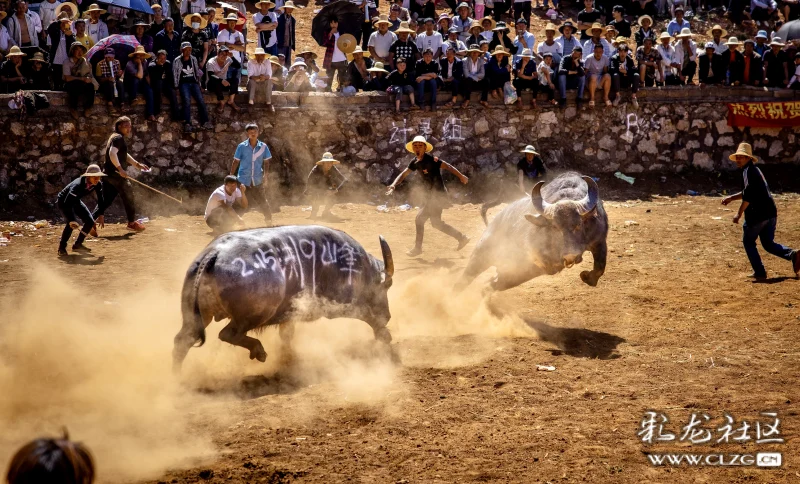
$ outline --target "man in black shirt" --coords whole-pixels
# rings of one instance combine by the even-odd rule
[[[173,72],[171,63],[167,58],[167,52],[164,50],[159,50],[154,60],[150,61],[148,68],[150,83],[153,93],[153,108],[155,116],[161,113],[162,94],[166,96],[170,104],[171,118],[174,122],[182,120],[182,116],[178,107],[177,98],[175,92],[175,85]]]
[[[800,252],[779,244],[774,241],[777,219],[777,209],[774,201],[762,172],[755,165],[757,158],[752,155],[751,145],[747,143],[740,143],[738,150],[729,157],[743,170],[743,189],[740,193],[726,197],[722,202],[724,206],[736,200],[743,200],[737,214],[733,219],[733,223],[738,223],[743,213],[745,217],[745,222],[743,226],[743,244],[747,255],[754,271],[750,276],[758,280],[765,280],[767,275],[756,246],[756,239],[760,238],[762,245],[767,252],[792,262],[795,275],[800,278]]]
[[[451,165],[430,154],[434,147],[422,136],[416,136],[412,141],[406,144],[406,149],[416,155],[408,166],[395,180],[388,188],[387,195],[391,194],[397,185],[403,181],[412,171],[419,171],[423,178],[426,190],[426,199],[415,220],[416,230],[416,236],[415,247],[406,253],[410,256],[416,256],[422,253],[422,247],[425,223],[429,218],[433,227],[458,240],[457,250],[461,250],[469,242],[470,238],[444,222],[441,218],[443,209],[446,203],[446,189],[442,175],[441,170],[445,169],[460,179],[463,184],[468,184],[468,178]]]
[[[347,180],[345,176],[341,173],[335,165],[340,164],[338,160],[334,159],[330,152],[325,152],[321,160],[317,162],[310,172],[307,179],[306,189],[304,193],[311,197],[311,218],[317,218],[317,212],[320,204],[324,207],[322,217],[335,218],[331,211],[332,205],[331,200],[334,195],[338,194],[341,188]]]
[[[584,0],[585,9],[578,13],[577,17],[578,23],[578,28],[581,32],[580,40],[585,41],[592,37],[591,35],[592,23],[599,22],[602,16],[601,12],[593,8],[593,0]]]
[[[431,110],[436,111],[437,85],[437,79],[439,75],[439,63],[433,60],[433,53],[431,49],[426,49],[423,53],[423,59],[417,62],[415,70],[417,89],[417,103],[421,108],[424,104],[424,94],[427,89],[431,94],[430,108],[427,106],[423,107],[425,111]]]
[[[404,58],[409,64],[412,69],[414,65],[419,58],[419,51],[414,40],[409,38],[410,33],[415,33],[409,28],[407,22],[402,22],[400,28],[394,33],[399,37],[391,46],[389,50],[390,63],[392,68],[396,69],[396,65],[397,59]]]
[[[101,177],[105,177],[98,165],[92,164],[87,167],[86,172],[66,186],[57,196],[57,204],[66,219],[66,224],[58,248],[58,256],[68,256],[66,249],[67,243],[71,236],[73,230],[79,229],[78,219],[82,220],[84,224],[82,230],[72,247],[72,251],[90,251],[82,244],[86,234],[95,226],[95,217],[81,200],[84,197],[93,192],[97,194],[98,208],[104,203]]]

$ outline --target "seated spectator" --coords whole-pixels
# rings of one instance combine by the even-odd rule
[[[283,63],[278,56],[270,56],[269,60],[272,68],[272,85],[273,91],[283,91],[285,86],[286,73],[286,69]]]
[[[719,25],[717,24],[712,27],[706,34],[712,39],[708,42],[714,43],[715,53],[722,55],[728,50],[728,48],[724,38],[723,37],[727,35],[728,32]]]
[[[420,57],[419,51],[414,41],[409,38],[409,37],[412,32],[407,23],[403,22],[398,30],[396,30],[397,39],[390,48],[390,56],[393,68],[396,64],[396,59],[401,58],[405,59],[409,62],[415,63]]]
[[[548,53],[552,54],[552,62],[556,65],[558,64],[563,56],[563,48],[561,44],[557,42],[555,38],[556,27],[553,23],[548,23],[545,28],[545,35],[546,37],[544,41],[539,43],[537,48],[537,52],[541,57],[544,53]]]
[[[557,103],[554,98],[556,87],[554,83],[556,76],[555,70],[557,66],[554,61],[554,57],[551,53],[547,52],[543,54],[543,59],[539,64],[537,68],[538,80],[538,92],[547,95],[548,101],[551,105],[556,105]],[[533,104],[535,108],[535,97],[534,97]]]
[[[91,37],[86,33],[86,21],[83,19],[78,19],[74,21],[75,37],[75,41],[80,42],[86,46],[87,50],[92,48],[95,43]]]
[[[162,96],[166,96],[170,104],[171,121],[181,121],[182,117],[179,109],[175,92],[176,88],[174,80],[172,63],[168,60],[166,51],[161,50],[156,53],[155,59],[148,64],[148,76],[153,95],[153,115],[159,115],[161,111]]]
[[[417,47],[419,51],[424,53],[425,50],[431,50],[434,60],[438,62],[438,60],[441,56],[442,52],[443,40],[442,35],[434,30],[434,20],[431,18],[425,18],[424,23],[425,31],[417,36],[416,41]]]
[[[115,57],[115,51],[112,48],[106,49],[104,59],[99,62],[96,67],[95,76],[100,86],[99,90],[103,97],[111,114],[117,115],[115,107],[121,106],[124,102],[124,93],[123,78],[124,72],[119,61]]]
[[[453,18],[452,22],[454,26],[458,27],[460,31],[460,40],[465,41],[465,43],[470,35],[470,29],[474,21],[470,16],[471,9],[469,4],[465,2],[460,2],[456,8],[457,16]]]
[[[504,48],[498,45],[491,54],[493,55],[490,60],[486,65],[485,70],[489,85],[490,92],[493,99],[503,99],[503,88],[506,82],[510,82],[512,69],[509,63],[508,54]]]
[[[591,29],[587,29],[591,37],[585,41],[583,45],[583,51],[586,59],[594,54],[595,46],[601,46],[603,49],[603,56],[608,57],[613,53],[613,48],[610,42],[602,36],[605,31],[600,23],[596,23],[592,25]]]
[[[432,49],[426,48],[423,52],[423,58],[415,64],[415,80],[417,87],[417,104],[426,111],[431,110],[436,110],[437,87],[437,79],[439,76],[439,63],[433,59],[433,54]],[[431,94],[430,106],[425,106],[424,97],[426,90]]]
[[[261,90],[265,91],[267,111],[274,112],[274,109],[271,103],[272,85],[272,68],[271,64],[266,58],[266,53],[264,49],[259,47],[255,49],[254,56],[255,60],[248,62],[248,103],[253,106],[257,90]]]
[[[410,99],[410,110],[419,109],[414,100],[414,90],[415,72],[407,70],[407,64],[405,58],[398,58],[396,61],[397,68],[389,74],[387,80],[390,86],[387,90],[390,96],[394,96],[395,100],[395,112],[400,113],[400,105],[403,94],[408,94]]]
[[[481,25],[482,29],[480,36],[487,41],[491,41],[494,35],[493,29],[496,27],[497,22],[489,16],[480,19],[479,24]],[[475,44],[480,45],[480,40],[482,39],[477,38]],[[467,45],[472,45],[469,40],[464,43]],[[473,25],[478,21],[477,18]]]
[[[631,23],[624,19],[625,13],[625,8],[621,5],[615,5],[612,10],[613,20],[608,24],[613,26],[618,33],[618,35],[626,38],[630,38],[632,34]],[[637,1],[635,0],[631,3],[637,3]]]
[[[451,25],[451,18],[447,13],[443,13],[439,15],[437,22],[437,32],[442,36],[442,40],[448,38]]]
[[[784,88],[788,86],[789,74],[789,59],[786,52],[782,48],[786,45],[780,41],[780,37],[774,37],[769,45],[771,50],[765,53],[763,60],[765,76],[766,78],[764,82],[767,87],[780,88]]]
[[[54,439],[37,439],[25,445],[14,454],[9,463],[6,478],[8,484],[57,483],[92,484],[95,477],[95,471],[93,459],[90,451],[83,444],[70,441],[65,432],[64,438]]]
[[[523,91],[527,90],[532,91],[531,106],[536,109],[536,96],[538,91],[539,79],[536,63],[533,59],[532,53],[530,49],[524,49],[513,66],[513,72],[514,76],[513,85],[518,95],[517,104],[518,108],[523,109],[522,96]],[[549,56],[552,62],[552,53]]]
[[[20,48],[16,46],[12,46],[6,56],[6,60],[2,64],[0,68],[0,85],[2,85],[2,92],[13,94],[25,87],[27,80],[24,74],[23,59],[28,56],[22,52]]]
[[[651,37],[646,37],[643,45],[637,48],[636,59],[638,61],[640,82],[644,83],[645,87],[654,87],[657,77],[660,81],[664,79],[664,73],[662,65],[662,58],[658,50],[653,47],[653,41]],[[667,37],[669,40],[669,35],[664,33]]]
[[[486,38],[483,34],[485,30],[477,20],[472,23],[469,29],[470,36],[464,41],[465,45],[470,45],[474,44],[479,45],[480,41]],[[453,28],[458,32],[458,26]],[[491,40],[491,35],[488,40],[492,41]],[[491,30],[489,33],[492,34]]]
[[[499,44],[507,52],[514,52],[514,46],[513,42],[508,35],[509,30],[505,23],[506,22],[497,22],[496,26],[493,30],[493,37],[489,45],[488,50],[494,51]]]
[[[516,21],[516,34],[513,40],[513,47],[509,52],[513,53],[511,60],[514,64],[519,58],[519,56],[524,49],[529,49],[532,53],[536,43],[534,34],[528,32],[528,21],[523,18],[521,18]],[[554,36],[555,30],[554,25],[552,33]]]
[[[398,38],[389,28],[393,25],[390,19],[383,14],[375,23],[377,30],[370,35],[368,44],[369,52],[373,61],[379,61],[383,63],[390,63],[390,48]],[[399,28],[399,20],[397,24]]]
[[[449,33],[448,39],[443,46],[445,56],[448,50],[454,50],[454,56],[460,59],[466,55],[467,48],[464,42],[461,41],[458,37],[458,27],[451,27]]]
[[[725,69],[723,80],[725,85],[732,86],[737,86],[743,83],[744,75],[744,58],[742,53],[736,50],[741,44],[735,36],[731,36],[725,44],[726,49],[723,53],[719,53],[715,47],[715,52],[721,56],[722,64]]]
[[[656,78],[656,85],[660,86],[667,85],[678,85],[681,83],[676,70],[673,64],[677,62],[675,59],[675,49],[671,43],[672,38],[665,30],[659,37],[660,44],[657,47],[657,51],[661,59],[660,65],[663,76],[660,80]]]
[[[577,89],[577,98],[576,102],[579,109],[582,105],[584,88],[586,80],[586,75],[582,58],[583,54],[581,46],[575,46],[570,56],[563,57],[558,70],[559,104],[562,108],[566,106],[566,93],[567,89]]]
[[[638,22],[641,28],[636,32],[634,36],[637,49],[643,45],[646,38],[650,38],[655,45],[656,39],[656,32],[652,27],[653,21],[651,17],[647,15],[639,17]]]
[[[375,62],[372,67],[367,69],[370,75],[370,79],[364,84],[364,91],[386,92],[389,87],[389,83],[387,79],[388,71],[384,69],[384,64],[381,62]]]
[[[762,58],[766,52],[770,50],[770,48],[766,41],[769,39],[765,30],[759,30],[755,38],[755,52],[759,54]]]
[[[454,49],[447,49],[445,58],[440,60],[440,79],[442,83],[442,90],[451,92],[451,100],[444,105],[451,108],[456,102],[460,92],[460,88],[463,77],[463,64],[462,60],[456,57]]]
[[[315,91],[315,89],[311,82],[307,64],[299,57],[292,65],[286,80],[284,90],[287,92],[299,92],[303,93],[308,92]]]
[[[690,31],[691,29],[690,23],[684,19],[684,6],[676,6],[674,9],[674,18],[668,23],[667,28],[667,32],[672,36],[678,38],[678,34],[682,33],[684,29]]]
[[[210,40],[207,36],[205,29],[207,25],[206,21],[199,12],[187,15],[184,19],[184,28],[181,37],[181,41],[190,43],[192,47],[192,55],[197,61],[199,66],[205,66],[209,59],[208,55],[210,48]]]
[[[604,53],[608,58],[615,53],[617,46],[620,41],[627,41],[628,40],[618,35],[618,33],[615,28],[611,24],[605,28],[604,34],[606,41],[613,47],[610,53]],[[619,41],[617,39],[621,40]]]
[[[632,92],[631,97],[631,102],[634,107],[638,107],[637,93],[639,88],[640,80],[640,74],[636,69],[634,61],[629,52],[628,44],[621,43],[618,47],[618,52],[611,57],[609,63],[609,72],[611,76],[612,86],[611,91],[613,99],[613,105],[618,105],[620,100],[619,93],[621,89],[626,89],[630,88]]]
[[[216,109],[217,113],[223,113],[226,104],[230,105],[233,110],[238,112],[239,110],[235,103],[235,97],[238,92],[238,78],[231,79],[228,75],[228,71],[232,68],[233,62],[228,48],[224,45],[219,47],[218,54],[215,58],[209,60],[206,66],[206,70],[208,74],[208,90],[216,94],[218,104]]]
[[[677,76],[681,85],[694,83],[692,82],[697,70],[697,47],[695,43],[692,39],[693,35],[688,28],[684,28],[676,37],[678,41],[674,46],[674,52],[671,66],[676,69]]]
[[[794,75],[790,78],[789,82],[788,87],[795,90],[800,90],[800,52],[796,52],[794,59]]]
[[[488,94],[489,86],[488,79],[485,79],[486,74],[485,69],[485,62],[483,56],[483,51],[476,45],[471,45],[467,52],[468,56],[463,61],[463,80],[461,84],[461,93],[464,100],[462,104],[462,108],[468,107],[470,103],[470,97],[472,92],[481,92],[480,102],[484,107],[488,107]]]
[[[589,95],[589,106],[593,108],[595,104],[594,99],[596,89],[602,89],[604,101],[607,106],[611,106],[611,102],[609,99],[609,94],[611,87],[611,78],[609,72],[609,57],[605,57],[602,45],[594,44],[594,54],[585,59],[585,66]]]
[[[631,15],[637,16],[644,15],[657,16],[657,11],[656,4],[655,0],[632,0],[630,3],[630,11]]]
[[[761,56],[755,52],[755,41],[751,39],[747,39],[744,43],[743,65],[742,74],[742,85],[759,86],[763,85],[763,76],[764,78],[763,64]]]
[[[246,187],[240,184],[236,175],[227,175],[224,179],[224,184],[213,191],[208,200],[204,216],[205,222],[213,231],[215,236],[233,230],[237,224],[244,224],[244,219],[240,216],[245,213],[248,207],[248,201],[246,195]]]
[[[721,55],[714,53],[714,44],[708,41],[705,46],[705,52],[698,55],[698,79],[701,87],[707,85],[722,84],[725,78],[725,64]]]
[[[561,54],[562,58],[570,56],[574,47],[581,46],[579,39],[573,36],[575,28],[573,23],[569,20],[567,20],[559,27],[559,31],[562,35],[555,40],[561,47]]]
[[[306,70],[309,77],[315,74],[320,72],[320,68],[318,66],[316,62],[318,55],[314,52],[307,46],[300,49],[296,54],[297,58],[301,58],[306,66]]]
[[[767,22],[778,19],[777,1],[773,0],[750,0],[750,18],[760,26],[762,22],[766,23]]]
[[[784,0],[780,3],[782,4],[782,9],[783,17],[786,22],[794,20],[800,19],[800,1],[796,0]]]
[[[141,19],[137,19],[130,30],[140,45],[144,47],[144,51],[148,53],[153,53],[154,39],[146,32],[149,30],[150,24]]]
[[[61,65],[64,84],[64,88],[67,94],[67,102],[69,106],[71,115],[75,120],[79,120],[78,107],[80,98],[83,97],[84,116],[88,117],[89,111],[94,104],[95,98],[95,89],[92,81],[91,66],[88,60],[84,58],[87,51],[84,44],[76,41],[70,47],[67,60]]]
[[[351,59],[347,67],[345,78],[347,81],[346,83],[353,87],[356,91],[365,90],[365,84],[370,78],[369,68],[373,65],[373,60],[368,58],[369,52],[364,52],[358,45],[355,50],[347,56]]]
[[[191,99],[194,99],[198,109],[199,121],[202,127],[207,130],[213,129],[213,125],[210,122],[202,93],[200,87],[200,83],[202,76],[202,72],[197,61],[192,55],[192,45],[188,42],[181,43],[181,56],[174,60],[172,68],[173,76],[178,87],[180,94],[182,104],[184,128],[184,132],[189,133],[193,131],[191,119]]]
[[[37,51],[29,61],[29,64],[26,76],[28,80],[28,89],[39,91],[43,91],[52,90],[51,80],[51,76],[48,68],[48,64],[45,60],[43,54]]]
[[[153,112],[153,94],[150,85],[148,66],[148,59],[153,56],[144,50],[142,45],[136,47],[135,51],[129,55],[130,60],[127,63],[125,69],[124,84],[126,91],[126,99],[132,104],[139,93],[145,98],[145,116],[148,121],[156,121]]]

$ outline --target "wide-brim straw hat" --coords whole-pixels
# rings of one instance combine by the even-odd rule
[[[341,34],[337,42],[337,46],[343,53],[347,54],[356,49],[357,43],[356,39],[353,35],[349,34]]]
[[[569,27],[570,27],[573,33],[575,32],[575,27],[574,23],[570,20],[566,20],[558,29],[561,34],[563,34],[564,28]]]
[[[539,154],[532,145],[527,145],[524,149],[519,152],[522,153],[528,153],[536,155],[540,155]]]
[[[376,27],[381,24],[386,24],[390,26],[392,25],[392,22],[388,20],[388,15],[383,14],[378,17],[378,19],[373,23]]]
[[[88,50],[85,44],[82,43],[78,41],[74,41],[70,46],[68,51],[68,55],[71,57],[74,50],[74,49],[78,48],[82,48],[85,54]]]
[[[71,12],[70,20],[76,19],[78,15],[78,9],[77,5],[71,2],[64,2],[59,5],[55,10],[54,15],[58,18],[60,14],[64,11],[64,9],[68,7]]]
[[[30,62],[41,62],[45,64],[49,64],[44,58],[42,53],[41,52],[37,52],[35,53],[34,53],[33,57],[28,60]]]
[[[84,173],[79,176],[84,177],[103,177],[108,176],[103,173],[100,167],[96,164],[90,164],[87,168],[85,173]]]
[[[492,28],[492,31],[508,31],[509,29],[505,22],[501,21],[497,22],[496,26]]]
[[[382,72],[388,74],[390,73],[388,71],[384,69],[384,65],[382,62],[378,61],[373,64],[373,67],[367,69],[368,72]]]
[[[318,55],[307,46],[304,46],[303,48],[296,50],[298,51],[294,54],[297,56],[302,56],[307,54],[311,55],[313,60],[317,59]]]
[[[746,156],[755,162],[757,162],[757,158],[752,154],[752,146],[748,143],[743,142],[738,145],[737,151],[730,155],[729,158],[731,161],[735,161],[735,156]]]
[[[616,28],[612,25],[607,25],[605,28],[605,32],[618,32]]]
[[[661,33],[659,37],[659,40],[668,39],[672,40],[672,36],[666,31],[665,31]]]
[[[138,55],[142,55],[146,58],[151,58],[153,54],[146,52],[144,46],[138,45],[133,52],[128,55],[129,58],[132,58]]]
[[[259,9],[261,8],[260,5],[262,4],[266,4],[268,5],[268,9],[274,8],[276,4],[271,1],[267,0],[261,0],[256,3],[255,2],[255,7]]]
[[[316,162],[316,165],[320,165],[326,163],[330,163],[335,165],[340,163],[341,162],[335,159],[334,160],[332,153],[328,152],[325,152],[322,157],[322,159]]]
[[[717,24],[707,31],[707,36],[714,38],[713,37],[713,33],[716,29],[717,30],[721,31],[720,37],[725,37],[728,33],[728,32],[718,24]]]
[[[308,67],[306,63],[301,59],[296,59],[292,65],[291,64],[291,69],[293,69],[297,67],[303,67],[304,69]]]
[[[6,55],[6,57],[16,57],[14,56],[23,57],[28,57],[26,56],[28,55],[21,51],[21,49],[17,46],[11,46],[10,50],[9,51]]]
[[[773,37],[773,38],[769,45],[771,46],[775,45],[776,46],[784,47],[785,45],[786,44],[780,41],[783,40],[779,37]]]
[[[192,19],[196,17],[199,21],[200,26],[199,29],[204,29],[207,25],[208,21],[202,17],[200,13],[193,13],[185,16],[183,20],[185,25],[191,28]],[[238,22],[238,15],[236,19]],[[228,19],[226,16],[226,22]]]
[[[594,22],[589,30],[591,34],[592,33],[596,30],[600,30],[601,34],[602,35],[605,29],[604,28],[599,22]]]
[[[494,29],[495,28],[497,23],[493,18],[487,16],[479,20],[481,26],[483,25],[484,21],[488,21],[487,20],[491,22],[491,25],[490,30]]]
[[[405,22],[401,22],[400,26],[396,31],[395,29],[395,34],[406,33],[412,34],[416,32],[415,31],[409,28],[409,26],[408,22],[403,21]]]
[[[531,49],[525,47],[519,56],[521,58],[533,58],[533,55]]]
[[[360,46],[357,46],[353,51],[347,54],[346,55],[346,56],[348,60],[352,60],[353,59],[355,54],[362,54],[363,57],[370,57],[370,52],[368,51],[363,51]]]
[[[275,10],[283,12],[282,11],[287,8],[295,9],[299,9],[298,8],[291,0],[287,0],[284,5]]]
[[[254,52],[254,56],[261,55],[267,55],[266,51],[264,51],[264,49],[260,47],[257,47]]]
[[[637,21],[640,26],[642,26],[642,23],[644,19],[646,19],[650,21],[650,24],[652,27],[653,23],[653,18],[648,15],[642,15],[644,16],[640,16]]]
[[[412,141],[405,144],[406,150],[413,153],[413,143],[424,143],[426,146],[426,153],[433,151],[433,145],[428,142],[427,141],[424,136],[419,135],[414,137]]]
[[[273,55],[269,57],[269,61],[273,64],[277,66],[282,68],[283,66],[278,57]]]
[[[239,16],[235,13],[231,13],[229,14],[223,18],[223,20],[226,24],[229,21],[233,21],[238,22],[239,20]]]
[[[466,49],[466,53],[473,53],[471,52],[483,53],[483,52],[478,44],[471,44],[467,50]]]
[[[680,32],[680,33],[675,36],[675,38],[679,39],[686,38],[691,38],[694,36],[689,28],[683,28]]]
[[[87,10],[84,12],[89,12],[98,11],[102,16],[102,14],[108,12],[105,10],[100,8],[98,4],[91,4]]]
[[[738,46],[742,45],[741,41],[740,43],[737,37],[733,36],[731,36],[727,42],[726,41],[724,45],[729,46]]]
[[[483,27],[479,21],[475,20],[476,21],[473,21],[469,28],[469,32],[472,32],[472,30],[477,28],[481,30],[482,31],[484,30]]]
[[[499,55],[508,56],[509,54],[502,45],[497,45],[494,50],[494,51],[490,52],[491,57],[492,56]]]
[[[557,28],[555,24],[551,23],[547,23],[547,24],[545,28],[545,32],[548,31],[553,31],[553,32],[557,31]]]

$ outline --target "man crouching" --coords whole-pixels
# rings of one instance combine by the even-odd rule
[[[245,194],[247,188],[240,184],[238,178],[233,175],[227,175],[224,180],[224,184],[216,189],[209,198],[205,212],[205,223],[214,231],[214,235],[218,235],[230,231],[237,224],[245,224],[241,216],[246,210],[248,206],[248,201]]]

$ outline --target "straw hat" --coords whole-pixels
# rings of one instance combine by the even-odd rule
[[[472,32],[472,30],[477,28],[481,30],[482,31],[484,30],[481,24],[478,20],[474,20],[476,21],[473,21],[469,28],[469,32]]]
[[[594,22],[589,30],[593,33],[596,30],[600,30],[600,32],[601,36],[604,30],[603,26],[598,22],[595,22],[595,24]]]
[[[353,51],[347,54],[346,55],[346,56],[348,60],[352,60],[353,59],[355,54],[362,54],[363,57],[370,57],[370,52],[368,51],[363,51],[360,46],[357,46]]]
[[[640,17],[639,16],[638,23],[641,27],[642,25],[642,23],[645,19],[650,21],[650,24],[652,27],[653,23],[653,18],[648,15],[644,15]]]
[[[772,46],[777,46],[784,47],[785,45],[786,44],[780,41],[782,40],[781,38],[776,36],[777,37],[773,37],[772,40],[769,45]]]
[[[390,73],[388,71],[384,69],[384,65],[381,61],[376,61],[373,65],[373,67],[367,69],[368,72],[382,72],[388,74]]]
[[[277,56],[271,56],[270,55],[269,60],[272,64],[282,68],[283,66]]]
[[[316,162],[316,165],[320,165],[326,163],[330,163],[334,165],[340,164],[340,161],[334,159],[332,153],[328,152],[325,152],[322,157],[322,159]]]
[[[752,146],[748,143],[743,142],[738,145],[737,151],[729,156],[730,161],[735,161],[735,156],[746,156],[750,158],[753,162],[757,162],[757,158],[752,154]]]
[[[690,38],[690,39],[694,36],[689,28],[683,28],[678,35],[674,36],[678,39],[686,38]]]
[[[508,53],[503,46],[498,44],[495,48],[490,54],[491,56],[500,55],[506,56],[510,55]]]
[[[262,4],[266,4],[268,9],[271,9],[275,7],[275,3],[271,1],[267,0],[259,0],[259,1],[255,3],[255,7],[261,9],[260,5]]]
[[[479,45],[475,44],[471,44],[467,50],[466,53],[473,53],[471,52],[483,53]]]
[[[151,9],[154,10],[158,9],[159,10],[163,10],[163,8],[160,4],[156,3],[155,3],[151,5]]]
[[[609,25],[605,27],[605,31],[608,32],[618,32],[616,28],[612,25]]]
[[[559,32],[563,34],[564,28],[568,27],[571,28],[572,33],[576,32],[575,31],[575,27],[574,23],[570,20],[567,20],[558,28]]]
[[[265,52],[263,48],[259,47],[255,49],[254,54],[256,56],[261,55],[265,55],[265,57],[267,53]]]
[[[297,9],[298,7],[294,4],[292,0],[287,0],[284,5],[275,10],[283,12],[282,11],[287,8],[293,9]]]
[[[147,59],[153,56],[153,55],[145,51],[144,46],[138,45],[132,53],[128,55],[129,58],[133,58],[135,56],[140,55],[145,56],[143,57]]]
[[[183,21],[185,26],[191,26],[192,22],[195,18],[199,20],[198,22],[200,25],[199,29],[204,29],[207,25],[207,19],[205,19],[198,13],[193,13],[185,16]],[[238,17],[234,20],[238,21]],[[226,20],[227,22],[227,17]]]
[[[666,31],[665,31],[661,33],[659,37],[659,40],[668,39],[672,40],[672,36]]]
[[[519,57],[524,58],[533,58],[532,52],[531,49],[527,48],[525,48],[519,56]]]
[[[81,177],[103,177],[108,176],[103,173],[99,166],[96,164],[90,164],[87,168],[85,173],[82,174]]]
[[[412,34],[416,32],[415,31],[409,28],[409,26],[408,22],[403,21],[405,22],[401,22],[400,26],[396,31],[395,29],[395,34],[406,33]],[[341,46],[340,49],[341,51]]]
[[[533,145],[527,145],[524,149],[519,152],[522,153],[529,153],[535,155],[539,155],[539,154],[535,149]]]
[[[311,54],[311,58],[312,60],[317,58],[318,57],[316,53],[308,46],[306,46],[301,49],[298,49],[296,53],[294,55],[300,56],[302,55]]]
[[[733,36],[731,36],[727,42],[726,41],[724,45],[729,46],[738,46],[742,45],[741,41],[740,43],[737,37]]]
[[[390,26],[392,25],[391,21],[388,20],[388,15],[382,13],[374,23],[376,27],[380,25],[381,24],[386,24]]]
[[[98,12],[102,15],[102,14],[107,12],[107,11],[100,8],[98,4],[91,4],[87,10],[84,12],[93,12],[97,11]]]
[[[41,62],[44,64],[49,64],[44,58],[42,53],[40,52],[36,52],[30,60],[29,58],[29,62],[34,62],[36,61]]]
[[[57,19],[64,10],[65,8],[69,8],[71,13],[70,20],[76,19],[78,15],[78,8],[76,4],[69,2],[63,2],[55,9],[54,13]],[[97,6],[95,3],[93,6]]]
[[[11,46],[11,47],[6,57],[13,57],[17,56],[21,57],[25,57],[28,55],[24,53],[23,53],[18,46]]]
[[[239,18],[237,14],[235,13],[231,13],[224,17],[224,20],[227,24],[227,22],[232,21],[238,22],[239,20]]]
[[[719,24],[717,24],[707,31],[707,35],[710,37],[713,37],[713,32],[716,31],[720,31],[720,37],[724,37],[728,34],[727,30],[723,29]]]
[[[413,153],[413,143],[424,143],[426,146],[426,153],[433,151],[433,146],[428,142],[426,140],[424,136],[419,135],[414,137],[412,141],[408,142],[406,145],[406,150]]]
[[[343,53],[347,54],[351,52],[356,48],[357,42],[354,36],[350,34],[342,34],[337,41],[337,46]]]
[[[493,31],[500,31],[500,32],[509,30],[505,22],[501,21],[497,22],[496,26],[491,30]]]
[[[614,39],[614,43],[617,44],[625,43],[626,45],[628,42],[628,38],[622,36],[618,36]]]
[[[552,23],[547,23],[546,28],[545,26],[545,31],[553,31],[553,32],[557,31],[557,27]]]
[[[479,20],[480,21],[481,27],[485,21],[489,20],[491,23],[490,31],[496,27],[496,23],[498,23],[491,17],[487,16]]]

